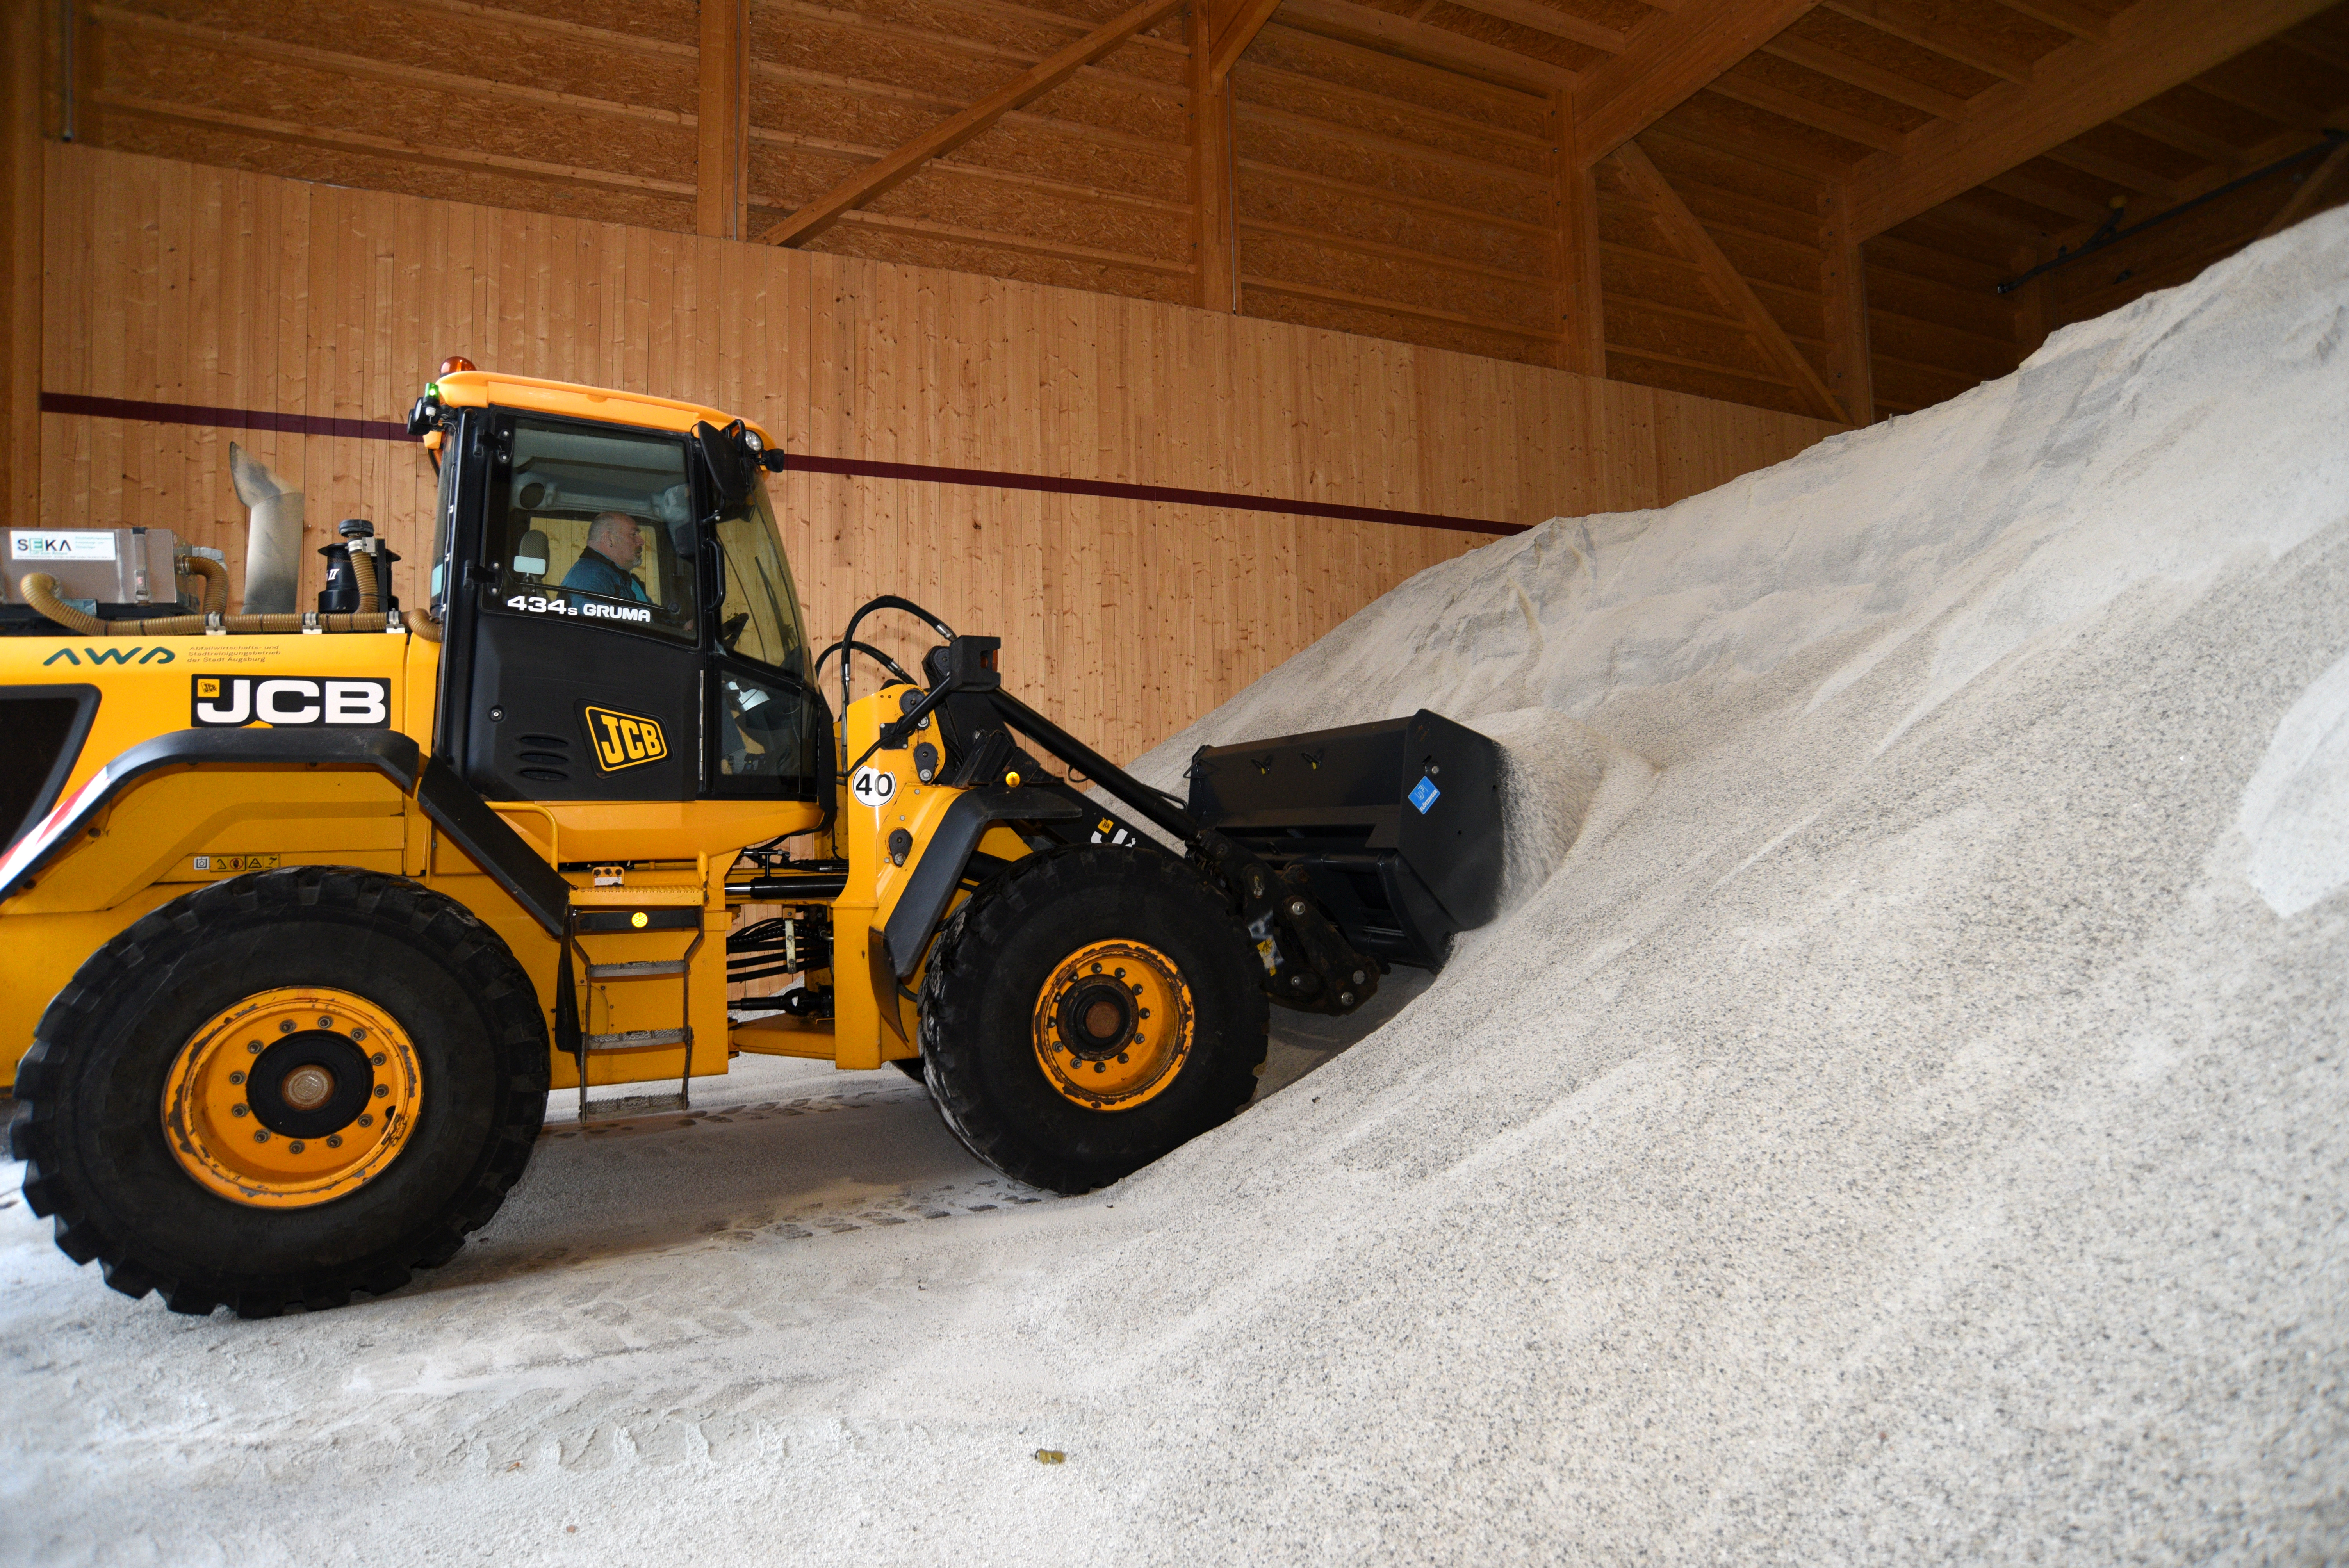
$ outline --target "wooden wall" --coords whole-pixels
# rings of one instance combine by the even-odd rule
[[[274,178],[52,143],[47,154],[47,391],[375,421],[398,420],[441,356],[462,353],[483,366],[694,399],[759,418],[793,451],[1251,493],[1533,523],[1556,514],[1653,506],[1798,452],[1835,426],[1522,365],[1097,294]],[[865,596],[902,592],[964,627],[1003,634],[1009,676],[1027,698],[1114,757],[1138,754],[1422,568],[1485,542],[1481,536],[1432,529],[787,472],[777,485],[803,600],[827,639]],[[43,416],[41,518],[52,525],[150,523],[228,549],[239,591],[243,517],[225,471],[230,440],[242,442],[304,490],[314,547],[341,516],[369,516],[413,562],[430,484],[422,451],[407,442],[289,435],[52,414]]]

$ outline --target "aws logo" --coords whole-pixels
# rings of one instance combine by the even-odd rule
[[[668,754],[661,726],[654,719],[593,706],[584,707],[583,716],[595,748],[596,762],[601,771],[611,772],[661,759]]]

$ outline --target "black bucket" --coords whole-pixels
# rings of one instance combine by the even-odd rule
[[[1499,749],[1493,741],[1430,710],[1413,717],[1197,750],[1191,762],[1188,809],[1195,819],[1242,843],[1275,868],[1301,867],[1315,894],[1357,951],[1388,962],[1440,970],[1454,933],[1486,923],[1496,911],[1503,861]]]

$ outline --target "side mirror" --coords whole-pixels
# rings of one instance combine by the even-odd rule
[[[721,506],[730,507],[746,501],[755,490],[760,460],[745,426],[739,418],[721,430],[704,422],[697,422],[690,432],[712,482],[712,489]]]

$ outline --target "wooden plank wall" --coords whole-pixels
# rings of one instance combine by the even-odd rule
[[[1178,303],[1195,299],[1191,232],[1187,15],[1178,13],[915,175],[813,241],[806,248]],[[810,0],[751,0],[750,228],[755,234],[1115,14],[1119,4],[1077,4],[1061,11],[988,0],[874,0],[834,5]]]
[[[694,399],[759,418],[794,452],[1149,483],[1531,522],[1554,515],[1661,505],[1795,454],[1837,426],[1488,358],[1114,296],[587,221],[332,187],[52,142],[47,149],[45,388],[52,392],[382,421],[398,420],[441,356],[461,353],[484,366]],[[817,629],[838,629],[855,603],[884,591],[908,593],[963,627],[1002,634],[1009,678],[1035,705],[1112,756],[1129,758],[1206,710],[1412,573],[1485,542],[1458,531],[787,472],[777,488],[802,593]],[[313,548],[342,516],[369,516],[413,562],[430,485],[422,452],[407,444],[50,415],[42,417],[42,521],[52,525],[151,524],[228,549],[239,591],[243,517],[225,472],[230,440],[241,441],[305,491]]]
[[[695,230],[698,8],[684,0],[553,5],[542,0],[425,0],[397,15],[354,0],[309,0],[292,10],[254,0],[73,0],[77,142],[343,184],[682,232]],[[1565,364],[1559,215],[1561,92],[1433,66],[1349,38],[1305,7],[1260,31],[1229,78],[1230,185],[1240,314],[1539,365]],[[1208,298],[1197,271],[1187,12],[1138,36],[811,242],[806,249],[1185,304]],[[740,0],[748,6],[748,233],[754,234],[1115,12],[1114,0]],[[1608,374],[1632,382],[1797,412],[1802,404],[1723,304],[1692,276],[1674,276],[1669,246],[1661,257],[1609,259],[1607,304],[1625,306]],[[1667,168],[1698,181],[1687,195],[1807,351],[1819,338],[1816,188],[1726,153],[1651,149]],[[1586,45],[1461,11],[1452,19],[1561,71],[1604,58]],[[68,110],[61,82],[51,80],[47,131],[60,135]]]
[[[1231,74],[1241,308],[1247,314],[1547,366],[1559,363],[1554,102],[1548,95],[1477,80],[1276,21],[1260,32]]]

